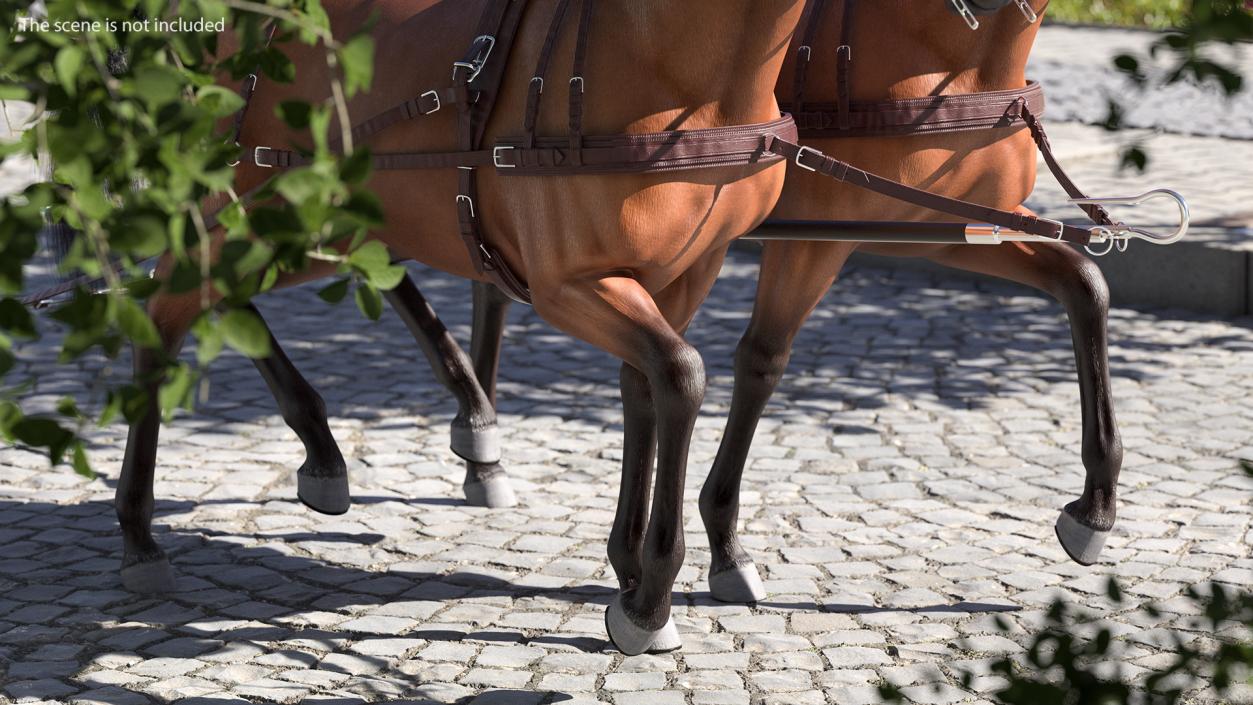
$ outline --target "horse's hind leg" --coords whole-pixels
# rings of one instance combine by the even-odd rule
[[[328,425],[325,403],[314,387],[304,378],[286,355],[267,325],[270,336],[271,355],[253,361],[277,402],[284,420],[305,445],[306,459],[297,472],[297,496],[307,506],[321,513],[336,515],[346,513],[350,506],[350,494],[345,461]],[[260,318],[260,312],[249,303],[249,308]]]
[[[406,275],[395,289],[383,293],[416,339],[440,382],[457,398],[459,410],[452,424],[452,450],[466,462],[466,475],[463,488],[467,502],[472,505],[492,507],[507,507],[516,505],[516,498],[507,477],[499,464],[501,454],[495,409],[479,382],[471,362],[410,278]]]
[[[1078,563],[1088,565],[1095,563],[1116,518],[1116,488],[1123,455],[1123,450],[1114,411],[1109,370],[1107,339],[1109,296],[1108,287],[1098,267],[1084,255],[1068,246],[1020,243],[993,247],[960,246],[949,248],[932,258],[938,263],[1007,279],[1034,287],[1053,296],[1065,307],[1069,318],[1080,386],[1082,414],[1082,459],[1087,473],[1082,497],[1065,506],[1055,526],[1057,537],[1069,556]]]

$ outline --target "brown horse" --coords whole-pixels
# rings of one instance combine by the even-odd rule
[[[1065,507],[1056,531],[1068,555],[1084,565],[1093,563],[1114,520],[1116,484],[1122,453],[1110,392],[1106,331],[1108,292],[1099,268],[1078,251],[1062,243],[1011,243],[993,247],[966,245],[918,245],[777,241],[766,244],[754,316],[736,354],[736,380],[732,408],[718,456],[701,495],[700,507],[712,548],[710,592],[721,601],[752,602],[765,596],[757,570],[735,534],[740,479],[756,425],[787,364],[793,338],[856,249],[891,256],[921,257],[956,268],[1000,277],[1042,290],[1061,302],[1070,317],[1081,391],[1084,464],[1088,474],[1083,497]],[[806,98],[816,103],[835,103],[839,96],[835,48],[847,40],[858,59],[849,62],[850,99],[859,102],[1020,89],[1026,87],[1025,65],[1039,26],[1025,15],[1043,13],[1047,1],[1036,0],[1020,13],[1013,8],[980,17],[980,28],[972,35],[966,22],[937,3],[847,0],[828,4],[813,36],[797,36],[776,90],[781,102],[795,99],[796,63],[805,51],[813,66],[807,73]],[[1036,147],[1020,121],[1015,129],[928,135],[806,139],[806,143],[869,171],[938,193],[1008,210],[1020,210],[1036,179]],[[832,181],[792,165],[783,196],[771,217],[788,221],[877,220],[947,221],[943,215]],[[492,401],[504,319],[510,300],[491,285],[476,284],[473,353],[476,377]],[[995,12],[1010,3],[1000,0],[970,3],[973,10]],[[812,0],[801,26],[806,26],[819,3]],[[468,363],[456,361],[462,377],[469,377]]]
[[[669,617],[671,588],[683,558],[682,490],[690,435],[704,391],[703,362],[681,335],[715,279],[729,242],[756,227],[772,210],[783,184],[784,166],[777,162],[645,174],[507,177],[483,169],[477,208],[493,246],[530,287],[536,311],[553,326],[620,357],[625,417],[623,498],[608,551],[623,590],[606,613],[611,638],[628,653],[679,645]],[[803,4],[798,0],[691,0],[680,4],[599,0],[585,74],[587,134],[643,133],[765,123],[779,118],[773,88]],[[361,25],[372,11],[382,16],[374,31],[378,67],[374,89],[350,102],[354,115],[373,115],[405,97],[448,84],[449,65],[471,44],[484,1],[326,2],[337,35]],[[481,279],[458,233],[456,170],[378,171],[369,185],[385,206],[387,226],[373,235],[399,255],[466,278]],[[168,561],[149,532],[159,415],[153,407],[131,430],[117,493],[117,509],[124,536],[123,580],[134,590],[169,589],[173,583]],[[308,141],[273,118],[275,105],[286,99],[320,100],[330,93],[321,48],[285,47],[299,71],[296,83],[258,90],[240,142],[281,146]],[[522,20],[488,136],[517,135],[524,112],[528,85],[557,1],[534,0]],[[436,114],[426,120],[398,125],[371,143],[377,151],[451,150],[456,126],[451,116]],[[169,353],[176,351],[202,304],[196,295],[158,294],[148,307]],[[552,107],[540,113],[539,133],[565,135],[565,81],[551,81]],[[570,65],[575,46],[574,29],[568,26],[557,41],[554,66]],[[138,350],[135,357],[136,378],[151,387],[156,354]],[[235,189],[246,193],[271,174],[255,167],[240,168]],[[330,268],[316,266],[282,285],[326,276]],[[654,455],[658,463],[651,512],[647,502]]]

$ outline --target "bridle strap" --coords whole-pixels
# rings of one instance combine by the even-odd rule
[[[569,146],[575,165],[582,164],[583,130],[585,86],[585,75],[588,47],[595,7],[595,0],[583,0],[573,63],[572,76],[569,87]]]

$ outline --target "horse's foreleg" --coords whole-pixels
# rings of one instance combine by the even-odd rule
[[[446,328],[412,280],[407,275],[395,289],[384,293],[391,304],[421,347],[438,379],[458,400],[459,410],[452,423],[451,442],[452,450],[466,462],[466,475],[463,487],[467,502],[476,506],[507,507],[516,505],[516,497],[500,464],[501,453],[495,409],[479,382],[470,360]]]
[[[764,587],[751,557],[742,547],[736,532],[742,475],[757,425],[787,366],[794,337],[834,281],[852,251],[854,245],[790,242],[768,244],[764,251],[756,301],[751,321],[736,350],[734,390],[731,409],[716,459],[700,495],[700,510],[711,546],[710,591],[713,598],[728,602],[755,602],[765,597]]]
[[[507,315],[512,300],[493,284],[475,281],[473,285],[473,323],[471,349],[471,354],[477,379],[492,405],[496,406],[496,389],[503,334]]]
[[[620,373],[620,388],[624,413],[624,439],[621,484],[617,508],[607,547],[609,560],[617,576],[622,593],[639,586],[643,570],[643,545],[648,519],[648,503],[656,453],[657,421],[648,380],[645,375],[629,365],[623,363]]]
[[[297,472],[297,495],[303,503],[318,512],[335,515],[346,513],[350,506],[350,496],[345,461],[329,428],[324,400],[287,357],[267,324],[266,328],[270,336],[270,355],[253,361],[278,404],[283,419],[304,444],[307,458]],[[250,303],[248,308],[260,318],[262,314]]]
[[[1108,356],[1108,324],[1109,292],[1101,271],[1090,259],[1069,246],[1029,243],[991,247],[959,246],[946,249],[932,259],[942,264],[1003,278],[1031,286],[1050,294],[1065,307],[1070,323],[1080,386],[1082,415],[1082,459],[1087,475],[1081,498],[1065,506],[1055,527],[1058,538],[1071,558],[1082,565],[1094,564],[1116,519],[1116,487],[1122,461],[1123,451],[1113,405]]]
[[[174,575],[166,556],[151,534],[151,525],[154,509],[153,485],[161,416],[159,393],[164,359],[177,356],[187,331],[200,310],[197,295],[167,296],[159,294],[149,302],[148,310],[160,334],[162,346],[157,349],[134,347],[133,356],[135,382],[145,394],[144,408],[139,418],[131,424],[115,495],[115,508],[123,538],[122,583],[130,591],[146,593],[168,592],[175,588]]]
[[[626,654],[675,649],[681,644],[670,616],[670,595],[684,556],[682,501],[689,442],[705,388],[704,364],[696,350],[681,337],[650,295],[636,280],[615,274],[591,281],[565,282],[551,289],[535,289],[535,309],[552,324],[617,356],[645,379],[652,400],[657,444],[657,468],[649,519],[640,551],[642,571],[637,585],[620,593],[606,611],[606,627],[612,641]],[[624,473],[632,473],[648,459],[639,448],[648,439],[645,433],[626,440],[634,449],[624,453]],[[645,420],[642,397],[627,402],[634,426]],[[639,388],[638,380],[628,373],[626,380],[628,390]],[[642,493],[631,492],[638,501]]]

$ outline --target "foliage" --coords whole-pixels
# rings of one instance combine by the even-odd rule
[[[0,438],[49,451],[54,464],[68,457],[79,472],[90,473],[76,429],[89,420],[71,399],[63,402],[55,415],[27,415],[16,398],[25,381],[12,378],[18,344],[38,338],[42,322],[19,304],[24,266],[37,252],[36,237],[46,219],[68,223],[80,232],[65,266],[106,280],[107,296],[94,295],[82,285],[48,317],[63,329],[62,361],[97,351],[114,357],[127,345],[164,349],[143,303],[159,290],[198,298],[201,310],[193,328],[197,343],[195,367],[166,358],[159,401],[164,414],[191,403],[196,378],[226,345],[254,358],[268,353],[268,339],[260,322],[245,306],[249,298],[272,287],[280,274],[304,270],[312,259],[337,261],[345,282],[356,282],[359,301],[377,301],[377,288],[395,286],[400,272],[380,243],[361,245],[368,229],[380,225],[381,207],[363,185],[371,170],[368,152],[351,148],[345,99],[370,84],[374,46],[366,33],[335,42],[319,0],[179,0],[48,0],[46,26],[29,25],[29,0],[0,0],[0,97],[36,105],[34,123],[16,142],[0,144],[0,160],[48,155],[56,166],[52,182],[36,184],[0,203]],[[245,210],[232,188],[238,148],[230,142],[232,117],[244,104],[235,87],[251,72],[263,82],[292,82],[296,68],[280,47],[295,42],[321,47],[332,70],[325,102],[284,104],[279,115],[292,128],[308,132],[314,160],[310,166],[277,173],[255,197],[260,206]],[[109,389],[97,421],[105,423],[121,414],[132,420],[148,402],[140,384]],[[221,38],[212,23],[202,31],[160,31],[150,20],[216,21],[238,40],[238,50],[217,54]],[[216,264],[199,255],[209,244],[210,201],[228,203],[215,216],[228,232]],[[169,258],[168,275],[148,280],[138,263],[165,252]],[[332,117],[338,119],[343,150],[332,149]],[[222,306],[209,306],[214,291],[223,298]],[[266,41],[271,25],[277,30],[272,44]]]
[[[1177,705],[1190,692],[1208,683],[1221,696],[1229,694],[1234,687],[1253,673],[1253,643],[1247,640],[1253,625],[1253,593],[1245,591],[1232,592],[1213,582],[1204,593],[1189,587],[1185,596],[1199,611],[1188,628],[1206,631],[1203,637],[1189,640],[1180,630],[1168,631],[1171,643],[1162,645],[1174,652],[1174,661],[1140,676],[1134,685],[1119,660],[1125,645],[1106,627],[1102,627],[1090,638],[1079,637],[1085,617],[1084,611],[1058,599],[1047,611],[1045,629],[1034,636],[1021,663],[1007,656],[991,664],[990,673],[1003,679],[1004,685],[990,695],[1005,705]],[[1109,580],[1105,596],[1116,606],[1124,604],[1124,593],[1115,580]],[[886,702],[902,702],[902,693],[888,684],[879,688]],[[1167,619],[1159,609],[1148,604],[1143,613],[1158,622]],[[960,675],[964,687],[969,687],[977,675],[967,672]],[[1219,634],[1243,630],[1243,637],[1223,637]],[[1006,631],[1009,625],[998,616],[999,629]]]
[[[1214,83],[1229,97],[1244,89],[1244,81],[1237,69],[1214,57],[1213,48],[1217,45],[1234,45],[1253,41],[1253,16],[1244,0],[1188,0],[1188,5],[1176,29],[1163,33],[1150,47],[1147,57],[1131,53],[1117,55],[1113,61],[1116,68],[1130,78],[1141,91],[1181,82]],[[1105,126],[1111,130],[1121,129],[1126,109],[1123,102],[1127,96],[1110,97]],[[1142,145],[1134,144],[1123,152],[1123,164],[1144,171],[1149,157]],[[1153,65],[1160,60],[1165,62],[1164,68]]]
[[[1048,16],[1051,20],[1063,22],[1141,27],[1161,30],[1178,26],[1183,22],[1186,6],[1185,0],[1052,0],[1048,7]]]

